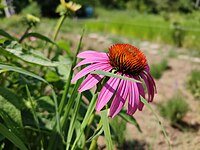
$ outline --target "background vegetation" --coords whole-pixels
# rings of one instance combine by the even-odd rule
[[[95,149],[97,145],[97,140],[99,136],[106,135],[106,146],[112,150],[112,142],[119,149],[129,149],[136,146],[148,149],[153,149],[151,146],[140,141],[128,141],[127,138],[130,134],[126,129],[129,124],[134,125],[138,135],[143,131],[134,117],[127,116],[125,109],[113,120],[107,118],[107,110],[103,111],[100,115],[91,113],[94,109],[94,105],[87,104],[94,104],[95,96],[92,90],[84,92],[83,95],[76,92],[83,79],[74,84],[69,84],[74,72],[72,70],[76,62],[76,53],[83,49],[87,43],[83,43],[82,38],[77,38],[77,34],[81,36],[83,28],[87,29],[84,36],[91,36],[91,32],[97,34],[103,37],[110,35],[112,43],[124,42],[124,37],[133,41],[137,44],[147,41],[164,45],[164,50],[153,55],[153,62],[151,65],[151,72],[159,85],[158,94],[166,85],[162,84],[162,80],[163,74],[168,73],[174,69],[171,60],[177,60],[181,54],[200,58],[200,5],[198,0],[125,0],[101,0],[97,1],[91,0],[74,0],[74,2],[81,4],[82,8],[76,12],[67,14],[62,22],[62,14],[56,11],[60,1],[50,0],[14,0],[12,5],[16,13],[8,19],[5,15],[3,0],[0,1],[0,71],[0,149],[60,149]],[[172,96],[172,93],[162,93],[165,101],[155,105],[163,118],[170,122],[170,125],[182,129],[183,120],[190,111],[190,107],[193,103],[187,101],[187,96],[183,94]],[[199,99],[200,88],[199,69],[195,68],[190,74],[186,75],[183,65],[176,74],[170,74],[170,79],[174,78],[173,84],[170,85],[169,89],[177,88],[180,84],[175,77],[182,73],[188,77],[187,80],[181,81],[181,86],[186,86],[193,99]],[[89,48],[104,51],[101,43],[102,39],[98,41],[96,37],[92,37],[97,41],[89,41]],[[173,48],[167,55],[165,51],[170,44]],[[152,113],[148,113],[146,119],[156,120],[151,118]],[[147,132],[151,127],[152,125],[147,124]],[[154,61],[155,56],[161,57]],[[148,53],[154,48],[149,48]],[[187,71],[193,67],[192,64]],[[141,125],[145,124],[143,119]],[[191,129],[190,123],[187,127]],[[57,32],[60,36],[55,36]],[[196,103],[194,107],[199,107]],[[98,148],[103,148],[99,144]],[[189,60],[184,61],[189,63]]]

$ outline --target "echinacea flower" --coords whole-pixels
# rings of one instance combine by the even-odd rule
[[[66,0],[59,0],[61,1],[61,5],[65,8],[73,12],[75,12],[81,8],[81,5],[79,4],[77,4],[71,1],[67,2],[64,1]]]
[[[78,58],[83,58],[83,60],[77,64],[75,68],[87,64],[91,64],[86,67],[76,74],[72,81],[72,83],[84,76],[88,75],[84,81],[83,81],[78,90],[81,92],[90,89],[99,83],[104,77],[103,75],[95,74],[88,74],[96,70],[100,70],[110,72],[114,70],[116,74],[137,80],[142,82],[134,82],[127,80],[119,79],[121,78],[110,77],[104,85],[99,93],[98,98],[96,105],[96,111],[100,111],[112,98],[114,96],[113,100],[110,107],[109,116],[113,117],[118,114],[124,105],[127,99],[128,103],[127,115],[133,115],[137,109],[141,111],[143,108],[143,104],[140,99],[140,95],[145,99],[145,90],[147,90],[147,98],[148,102],[152,102],[156,91],[155,83],[150,73],[150,69],[145,56],[139,49],[131,45],[127,44],[115,44],[109,48],[109,52],[107,53],[92,51],[86,51],[82,52],[77,55]]]

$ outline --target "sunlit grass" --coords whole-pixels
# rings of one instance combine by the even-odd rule
[[[167,101],[163,103],[160,104],[159,107],[160,114],[165,118],[169,120],[172,125],[174,125],[180,123],[181,120],[182,122],[182,119],[186,114],[189,110],[188,104],[187,103],[184,98],[180,95],[176,95],[174,96]]]
[[[200,70],[193,70],[189,75],[189,77],[187,81],[187,86],[188,88],[194,96],[196,98],[200,100]]]

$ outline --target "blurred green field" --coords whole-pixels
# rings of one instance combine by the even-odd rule
[[[196,12],[191,13],[186,15],[175,13],[164,13],[161,15],[145,14],[141,14],[137,12],[128,10],[122,10],[124,11],[116,10],[111,11],[97,8],[95,14],[96,12],[96,17],[87,19],[67,19],[61,29],[61,33],[70,32],[80,32],[84,27],[89,32],[98,32],[104,34],[111,34],[115,35],[128,37],[141,40],[144,40],[161,43],[173,45],[177,45],[177,42],[181,42],[181,47],[192,49],[195,54],[200,54],[200,20],[200,13]],[[23,24],[18,23],[24,17],[20,16],[15,16],[11,19],[2,19],[2,23],[0,24],[0,28],[6,29],[9,28],[10,32],[19,33],[23,32]],[[42,18],[39,26],[35,30],[38,32],[45,32],[46,34],[50,34],[57,20],[55,19]],[[178,23],[180,26],[176,27],[179,29],[175,29],[173,25],[174,23]],[[16,26],[16,21],[17,22],[17,29]]]

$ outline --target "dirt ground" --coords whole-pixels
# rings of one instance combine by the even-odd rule
[[[172,149],[177,150],[200,150],[200,102],[195,99],[190,92],[186,89],[186,81],[189,73],[194,69],[200,69],[200,65],[199,58],[193,59],[195,58],[182,57],[181,53],[185,50],[176,48],[166,45],[161,45],[153,43],[142,41],[144,42],[136,42],[131,39],[119,38],[118,41],[122,43],[127,43],[132,44],[140,48],[146,55],[149,63],[152,64],[158,62],[164,58],[168,56],[170,50],[174,50],[179,55],[175,58],[168,58],[168,64],[170,69],[164,72],[163,76],[158,80],[156,80],[157,89],[157,93],[155,97],[154,102],[150,104],[155,111],[159,116],[159,113],[157,107],[159,103],[166,101],[178,92],[182,93],[185,98],[186,99],[190,109],[186,116],[184,117],[184,121],[191,130],[187,131],[180,131],[179,129],[172,127],[168,121],[160,116],[159,117],[168,135]],[[145,150],[149,149],[156,150],[166,150],[170,149],[162,133],[162,131],[155,117],[150,110],[145,106],[142,112],[138,111],[134,114],[135,119],[137,120],[142,130],[141,134],[136,128],[136,127],[130,124],[127,124],[126,139],[128,141],[134,145],[131,149],[130,146],[128,146],[130,150]],[[113,42],[109,36],[92,33],[85,36],[83,40],[83,49],[94,49],[98,51],[103,51],[117,41]],[[79,37],[78,35],[69,35],[68,38],[72,41],[73,45],[77,45]],[[100,137],[99,144],[102,145],[104,144]]]

